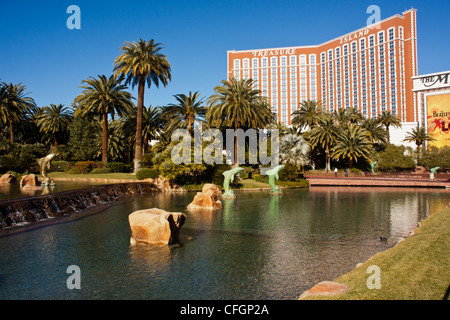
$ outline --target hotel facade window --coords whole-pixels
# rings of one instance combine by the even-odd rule
[[[299,109],[299,104],[306,100],[320,101],[324,109],[334,111],[343,108],[355,107],[367,118],[377,117],[383,111],[390,111],[398,116],[402,122],[413,122],[418,112],[412,92],[412,77],[417,75],[417,56],[415,43],[416,39],[416,9],[412,9],[380,21],[378,29],[365,27],[321,44],[315,45],[268,49],[259,49],[236,51],[228,51],[228,76],[240,79],[252,78],[256,87],[268,98],[268,102],[280,121],[290,126],[292,112]]]

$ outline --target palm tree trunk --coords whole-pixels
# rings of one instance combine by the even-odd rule
[[[108,159],[108,124],[107,113],[103,113],[102,116],[102,161],[105,165],[107,163]]]
[[[140,76],[139,82],[138,93],[137,113],[136,120],[137,118],[136,131],[136,143],[135,147],[134,170],[135,175],[140,168],[140,164],[142,157],[142,130],[143,114],[144,96],[145,84],[145,80],[144,76]]]
[[[326,147],[326,170],[325,170],[327,174],[330,170],[331,170],[330,161],[331,158],[329,150],[329,146],[327,144]]]
[[[53,137],[55,152],[58,146],[57,139],[56,140],[56,135],[55,133]]]
[[[11,146],[14,142],[14,137],[13,128],[13,124],[11,121],[9,125],[10,140]]]
[[[390,126],[386,125],[386,131],[387,145],[391,144],[390,143],[390,140],[389,127]]]

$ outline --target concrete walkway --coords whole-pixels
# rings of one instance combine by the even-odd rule
[[[422,179],[404,178],[372,177],[331,177],[309,176],[304,177],[309,181],[309,186],[354,186],[377,187],[407,187],[430,188],[446,188],[450,189],[450,181],[447,179]]]

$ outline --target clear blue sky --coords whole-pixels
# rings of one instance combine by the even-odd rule
[[[39,106],[62,103],[68,106],[82,90],[80,86],[83,79],[101,74],[110,75],[113,68],[113,62],[124,42],[153,39],[163,45],[162,53],[166,55],[172,67],[172,80],[167,87],[146,89],[145,105],[164,105],[175,102],[173,94],[199,91],[203,97],[209,97],[213,92],[213,87],[226,77],[226,51],[235,49],[239,50],[291,46],[316,45],[365,26],[368,16],[365,9],[373,3],[381,8],[381,20],[414,7],[417,11],[419,75],[450,70],[450,0],[329,1],[284,0],[270,1],[266,0],[250,1],[243,0],[157,1],[84,1],[80,0],[62,1],[0,1],[0,81],[25,84]],[[66,13],[67,7],[74,4],[81,8],[81,30],[70,30],[65,26],[70,14]],[[137,89],[129,90],[137,98]]]

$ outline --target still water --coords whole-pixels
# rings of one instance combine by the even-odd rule
[[[187,212],[186,208],[196,193],[142,195],[93,215],[67,223],[52,225],[22,233],[0,238],[0,299],[294,299],[319,281],[332,280],[354,268],[357,263],[365,261],[373,255],[395,245],[399,237],[407,236],[427,214],[446,208],[450,201],[450,192],[445,190],[421,189],[405,189],[313,187],[307,189],[288,190],[281,196],[271,196],[266,192],[239,191],[235,200],[223,200],[223,211]],[[127,216],[135,210],[156,207],[171,211],[185,212],[188,218],[181,231],[182,239],[181,245],[129,247],[130,232]],[[68,290],[66,283],[69,276],[66,268],[76,264],[81,270],[81,289]],[[387,237],[389,241],[379,241],[380,236]]]

